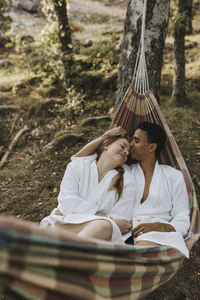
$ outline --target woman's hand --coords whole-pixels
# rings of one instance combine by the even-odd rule
[[[63,215],[59,210],[58,208],[57,208],[54,213],[56,215],[63,216]]]
[[[116,136],[120,136],[124,137],[127,133],[128,132],[119,126],[114,128],[113,128],[107,131],[102,135],[94,140],[90,142],[86,145],[73,156],[77,157],[81,157],[86,156],[93,154],[102,142],[108,137]]]
[[[124,234],[128,232],[132,227],[132,222],[128,221],[124,219],[117,219],[113,221],[115,221],[115,222],[118,226],[122,234]]]
[[[127,131],[120,126],[110,129],[103,134],[102,137],[105,138],[115,136],[120,136],[124,137],[127,133]]]
[[[142,234],[153,231],[166,232],[175,232],[175,230],[173,226],[172,225],[163,223],[156,222],[154,223],[146,223],[140,224],[134,228],[133,227],[132,233],[134,237],[137,237]]]

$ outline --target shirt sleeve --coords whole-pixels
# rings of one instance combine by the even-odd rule
[[[81,164],[76,161],[71,161],[73,162],[69,163],[67,167],[63,178],[61,183],[60,190],[58,197],[58,208],[60,212],[64,215],[66,215],[70,213],[86,213],[95,214],[97,210],[98,206],[97,203],[89,201],[88,200],[81,197],[79,191],[81,187],[80,186],[81,168]]]
[[[172,220],[170,223],[175,229],[177,232],[181,232],[184,237],[187,235],[189,229],[190,223],[190,214],[189,199],[183,175],[181,173],[179,178],[174,178],[173,184],[172,195],[172,208],[171,212]]]
[[[122,194],[120,198],[117,202],[113,207],[108,215],[110,217],[115,220],[116,219],[121,219],[132,220],[133,208],[134,203],[136,195],[136,185],[135,180],[133,176],[127,172],[125,172],[124,175],[124,186]]]
[[[86,160],[87,160],[91,162],[95,161],[97,157],[97,154],[95,153],[93,154],[88,156],[84,156],[80,157],[72,156],[71,159],[72,161],[79,160],[83,160],[81,161]]]

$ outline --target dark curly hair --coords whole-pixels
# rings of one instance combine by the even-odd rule
[[[160,153],[164,146],[166,141],[166,134],[164,128],[159,125],[155,123],[145,122],[141,122],[137,128],[138,129],[140,129],[146,132],[147,136],[148,143],[155,143],[157,144],[156,153],[156,158],[158,158],[160,154]]]

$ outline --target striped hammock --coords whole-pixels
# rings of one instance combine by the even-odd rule
[[[181,266],[184,256],[176,249],[166,246],[160,246],[148,248],[135,246],[126,244],[122,245],[114,243],[95,240],[84,239],[68,233],[61,229],[41,229],[38,224],[23,221],[9,217],[0,217],[0,288],[12,295],[14,299],[43,300],[60,300],[64,299],[77,300],[112,300],[129,300],[141,299],[173,277]],[[142,26],[142,34],[134,76],[134,84],[131,84],[110,126],[120,125],[132,135],[139,122],[144,121],[155,122],[164,127],[168,137],[168,141],[159,162],[169,164],[180,169],[184,176],[191,205],[191,225],[188,235],[185,240],[189,251],[200,236],[199,213],[195,191],[189,173],[176,143],[170,131],[154,96],[149,89],[144,52],[144,12]]]

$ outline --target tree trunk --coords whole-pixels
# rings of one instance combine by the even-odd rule
[[[159,102],[159,92],[161,75],[162,63],[163,49],[168,26],[169,10],[169,0],[147,0],[147,5],[145,31],[145,51],[149,83],[150,88]],[[118,87],[117,97],[116,106],[121,102],[126,91],[132,81],[135,63],[140,39],[143,8],[143,0],[130,0],[128,5],[125,23],[124,37],[121,49],[121,55],[119,72]]]
[[[186,10],[187,14],[186,19],[186,33],[190,35],[192,34],[193,30],[192,24],[193,16],[193,10],[192,8],[193,4],[193,0],[187,0],[187,5]]]
[[[186,14],[186,9],[185,0],[178,0],[178,13],[174,26],[174,68],[173,85],[173,89],[172,96],[177,102],[181,102],[186,98],[185,85],[185,61],[184,40],[185,36]]]
[[[66,82],[70,84],[71,82],[71,70],[73,59],[72,55],[73,51],[72,46],[71,31],[69,23],[68,15],[67,10],[67,4],[68,0],[53,0],[53,2],[56,13],[58,19],[59,31],[59,37],[61,45],[61,49],[63,53],[62,61],[63,61],[65,72],[65,78]]]

